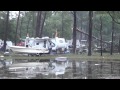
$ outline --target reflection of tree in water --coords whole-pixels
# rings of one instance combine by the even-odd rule
[[[13,74],[8,71],[8,64],[6,64],[6,60],[0,60],[0,78],[4,78],[15,77],[18,75],[14,74]]]
[[[120,75],[120,67],[118,71],[119,73],[119,77]],[[119,68],[120,66],[120,61],[118,64]]]
[[[91,79],[92,79],[92,62],[90,61],[88,61],[88,77],[86,78]]]
[[[104,76],[101,74],[103,74],[102,71],[103,66],[103,62],[101,60],[100,71],[100,77]]]
[[[10,73],[7,68],[3,68],[5,67],[1,68],[0,69],[0,78],[5,78],[3,77],[10,78],[15,78],[16,77],[17,79],[17,74],[13,73]]]
[[[110,79],[114,78],[118,78],[116,77],[120,78],[120,62],[116,62],[110,61],[112,62],[105,61],[107,62],[102,61],[98,62],[100,61],[96,62],[92,62],[88,61],[88,77],[89,79],[94,78],[112,78]],[[97,65],[94,65],[95,64]]]
[[[35,79],[60,79],[67,78],[65,79],[72,78],[70,79],[75,78],[73,79],[78,78],[82,78],[86,77],[87,79],[98,78],[116,78],[118,77],[119,79],[120,75],[120,62],[116,61],[113,62],[113,61],[87,61],[87,63],[84,61],[80,61],[78,62],[74,60],[72,60],[69,67],[65,69],[67,70],[65,71],[64,75],[58,75],[56,76],[55,74],[47,72],[46,71],[38,74],[37,72],[36,74],[36,71],[39,72],[36,68],[35,73],[35,75],[33,71],[32,74],[34,74],[32,78],[31,76],[30,78]],[[18,73],[11,73],[10,70],[9,72],[7,67],[3,67],[1,68],[0,69],[0,78],[19,78],[20,75],[20,73],[18,76]],[[47,66],[48,65],[51,66],[51,64],[48,64],[52,61],[53,62],[52,60],[47,60],[49,59],[43,60],[45,59],[41,60],[43,59],[39,60],[40,59],[35,60],[30,59],[29,61],[28,59],[28,64],[30,62],[37,62],[41,63],[46,62],[44,63],[48,62]],[[12,62],[15,63],[19,63],[23,62],[21,63],[27,62],[27,61],[21,60],[16,60]],[[29,74],[28,72],[28,76],[29,78]],[[22,77],[21,77],[20,78],[24,78]]]
[[[43,79],[43,74],[37,74],[36,77],[32,78],[35,79]]]
[[[76,71],[77,73],[76,68],[76,61],[74,59],[72,62],[72,68],[73,74],[73,78],[76,77]]]
[[[111,64],[111,74],[113,74],[113,62],[109,63]]]
[[[120,62],[113,62],[109,63],[111,64],[111,74],[114,75],[112,74],[116,75],[120,75]]]

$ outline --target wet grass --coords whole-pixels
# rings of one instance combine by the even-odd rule
[[[100,53],[93,53],[92,56],[88,56],[87,54],[63,54],[51,55],[47,54],[49,55],[36,56],[32,56],[22,55],[16,55],[18,54],[15,55],[11,54],[13,55],[2,57],[5,59],[13,58],[14,59],[22,59],[20,60],[25,59],[53,59],[57,57],[68,57],[68,59],[75,60],[82,60],[80,59],[85,60],[120,60],[120,54],[116,53],[115,53],[112,55],[109,54],[111,53],[103,53],[103,56],[100,56]]]
[[[88,56],[87,54],[75,55],[76,54],[63,55],[64,56],[68,57],[70,59],[79,60],[79,59],[92,60],[120,60],[120,54],[114,53],[116,54],[111,55],[108,53],[104,53],[103,56],[100,56],[100,53],[96,53],[92,54],[92,56]]]

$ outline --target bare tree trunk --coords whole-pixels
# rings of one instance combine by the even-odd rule
[[[31,16],[29,16],[27,27],[27,34],[30,32],[28,31],[29,29],[29,27]]]
[[[73,78],[76,77],[76,71],[77,73],[76,66],[76,62],[74,61],[72,61],[72,68],[73,72],[72,70],[73,76]]]
[[[100,39],[101,49],[101,57],[102,55],[102,17],[100,17],[101,26],[100,27],[100,33],[101,41]]]
[[[111,50],[110,55],[114,54],[113,53],[113,46],[114,34],[114,20],[112,18],[112,39],[111,46]],[[114,16],[114,10],[113,12],[113,18]]]
[[[20,29],[20,39],[22,36],[22,32],[21,31],[23,22],[23,18],[21,18],[21,22]]]
[[[88,29],[89,23],[88,21],[87,23],[85,32],[88,33],[89,29],[88,31],[89,27]],[[84,39],[88,41],[88,35],[82,35],[84,36],[83,40]],[[88,43],[88,42],[87,41],[87,43]]]
[[[19,22],[20,14],[20,10],[18,15],[16,28],[15,37],[15,46],[17,42],[17,34]]]
[[[41,37],[38,35],[40,35],[41,23],[41,21],[42,11],[38,11],[37,13],[37,17],[36,30],[36,37]]]
[[[4,44],[3,49],[4,47],[4,53],[6,49],[6,44],[8,33],[7,34],[8,30],[8,28],[9,24],[8,26],[9,22],[9,11],[7,11],[6,22],[6,26],[4,34]]]
[[[41,29],[40,34],[40,39],[42,37],[44,24],[46,17],[47,11],[45,11],[43,18]]]
[[[93,11],[89,11],[89,30],[88,43],[89,44],[88,47],[88,56],[89,56],[93,55],[91,54],[91,50],[92,44],[91,46],[92,38],[92,21]]]
[[[63,37],[63,30],[64,32],[63,27],[63,10],[62,13],[62,39]]]
[[[73,52],[75,55],[76,51],[76,28],[77,30],[76,25],[77,27],[76,20],[76,13],[78,12],[74,11],[73,10],[74,16],[74,20],[73,33]]]
[[[92,62],[90,61],[88,61],[88,73],[87,77],[88,79],[92,79]]]
[[[81,25],[80,26],[82,27],[80,27],[82,31],[83,24],[82,17],[81,18]],[[82,33],[80,33],[80,43],[82,39],[83,34],[82,36]]]
[[[81,31],[83,26],[83,21],[81,17]]]
[[[35,11],[33,11],[33,20],[32,25],[33,29],[32,32],[32,37],[34,37],[35,25]]]
[[[120,35],[119,37],[119,42],[118,51],[120,55]]]

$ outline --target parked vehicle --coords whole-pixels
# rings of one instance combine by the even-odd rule
[[[76,40],[76,52],[79,53],[84,53],[88,52],[87,46],[86,43],[87,45],[87,40],[80,40],[82,41]],[[72,45],[73,41],[74,40],[66,40],[68,46],[71,52],[72,52],[73,48],[73,43]]]
[[[39,55],[44,54],[48,54],[49,52],[50,38],[49,37],[37,38],[32,38],[26,37],[25,42],[25,46],[10,46],[10,48],[13,52],[18,53],[26,53],[30,55],[37,55],[35,54]]]
[[[9,51],[10,50],[10,46],[14,45],[13,44],[12,41],[6,41],[6,50]],[[3,48],[4,44],[4,41],[0,39],[0,50],[3,51],[3,50],[4,46]]]
[[[60,38],[56,37],[55,38],[51,38],[51,43],[52,41],[55,45],[56,46],[52,47],[52,51],[55,51],[56,53],[60,52],[64,52],[67,51],[68,47],[68,46],[64,38]]]

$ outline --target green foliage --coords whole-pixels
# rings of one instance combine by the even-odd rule
[[[50,13],[50,16],[46,19],[44,29],[44,33],[43,31],[45,37],[46,36],[52,37],[53,33],[55,33],[56,29],[58,31],[59,35],[59,37],[61,37],[62,31],[62,12],[58,11],[59,12],[55,12],[55,15],[53,12],[52,16]],[[70,15],[71,14],[65,11],[63,11],[63,30],[64,34],[63,35],[66,39],[70,39],[72,34],[72,29],[71,31],[72,28],[72,24],[73,26],[72,21],[72,16]]]
[[[73,14],[69,11],[48,11],[46,17],[43,30],[43,36],[47,36],[52,37],[53,33],[57,30],[59,34],[59,37],[62,37],[62,24],[63,26],[63,37],[67,39],[72,39],[72,35],[73,21]],[[103,32],[102,30],[103,36],[103,40],[106,41],[111,41],[112,22],[112,18],[110,16],[107,12],[108,11],[94,11],[93,20],[93,35],[94,35],[99,38],[100,22],[100,17],[102,17],[103,23]],[[27,28],[28,26],[28,31],[30,36],[34,36],[35,37],[36,22],[36,18],[37,16],[36,11],[21,11],[20,21],[19,22],[17,39],[19,39],[20,35],[20,27],[21,29],[21,38],[25,38],[27,33]],[[87,30],[88,32],[88,11],[77,11],[77,28],[81,28],[82,26],[82,30],[86,32]],[[9,27],[8,40],[14,41],[15,35],[16,26],[17,22],[17,14],[16,17],[12,18],[9,18]],[[6,22],[6,11],[0,11],[0,39],[4,39],[4,34]],[[118,40],[117,36],[119,36],[120,30],[120,26],[119,24],[115,24],[115,32],[116,38],[115,42],[119,41]],[[120,18],[120,13],[119,11],[115,11],[115,16],[114,16],[116,21],[119,22]],[[63,25],[62,22],[62,12],[63,14]],[[29,27],[28,25],[28,21],[30,18]],[[23,20],[22,26],[21,24],[21,20]],[[111,11],[110,10],[110,14],[113,15]],[[11,11],[10,13],[12,13]]]

